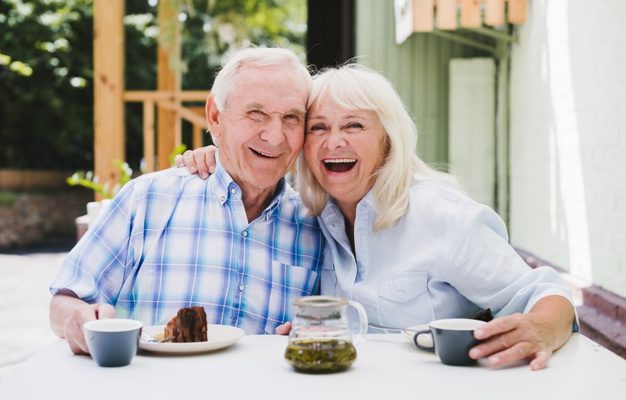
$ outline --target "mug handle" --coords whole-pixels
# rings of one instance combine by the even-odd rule
[[[368,320],[367,315],[364,309],[361,304],[352,300],[348,300],[349,305],[355,308],[358,314],[359,318],[359,332],[353,341],[354,346],[361,344],[365,339],[365,335],[367,334],[368,326]]]
[[[419,335],[425,334],[427,333],[431,333],[430,329],[428,330],[422,330],[415,333],[413,337],[413,341],[416,347],[422,350],[431,352],[435,352],[435,344],[433,339],[433,346],[431,347],[423,346],[419,344],[417,338],[418,340]]]

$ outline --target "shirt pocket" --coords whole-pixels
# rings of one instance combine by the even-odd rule
[[[272,273],[271,286],[268,307],[268,318],[266,323],[265,332],[269,334],[274,334],[277,326],[285,322],[292,320],[293,316],[292,311],[293,310],[292,303],[294,299],[313,294],[317,287],[317,281],[318,273],[308,268],[299,266],[285,264],[277,261],[272,261]]]
[[[426,271],[413,271],[391,277],[380,283],[378,289],[378,300],[379,304],[378,308],[380,324],[385,326],[402,328],[417,324],[429,323],[434,317],[434,312],[428,292],[428,275]]]

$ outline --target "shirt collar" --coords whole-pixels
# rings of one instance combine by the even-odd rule
[[[238,184],[233,179],[222,165],[219,158],[219,150],[215,152],[215,159],[216,165],[214,174],[215,180],[215,185],[214,190],[221,205],[225,205],[228,200],[242,200],[242,191]],[[266,220],[275,215],[280,208],[281,199],[286,190],[286,182],[284,178],[282,178],[278,181],[274,197],[267,207],[263,210],[262,215]]]

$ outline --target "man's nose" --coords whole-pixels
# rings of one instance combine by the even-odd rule
[[[267,122],[264,127],[263,131],[261,134],[261,138],[267,142],[272,145],[276,145],[281,144],[284,140],[283,126],[282,119],[277,116],[272,116]]]

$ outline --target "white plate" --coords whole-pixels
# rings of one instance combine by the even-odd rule
[[[416,332],[423,330],[429,330],[428,324],[422,324],[420,325],[416,325],[408,327],[402,330],[402,333],[413,346],[414,344],[413,337]],[[418,342],[421,346],[428,347],[432,347],[433,345],[432,337],[430,333],[426,333],[419,336],[418,338]]]
[[[162,336],[165,325],[149,326],[143,328],[142,337],[140,340],[139,347],[144,350],[154,352],[180,354],[190,354],[207,352],[227,347],[235,343],[245,335],[243,330],[236,327],[224,325],[207,324],[207,341],[201,342],[175,343],[170,342],[160,343],[148,342],[144,340],[146,336],[151,337]]]

